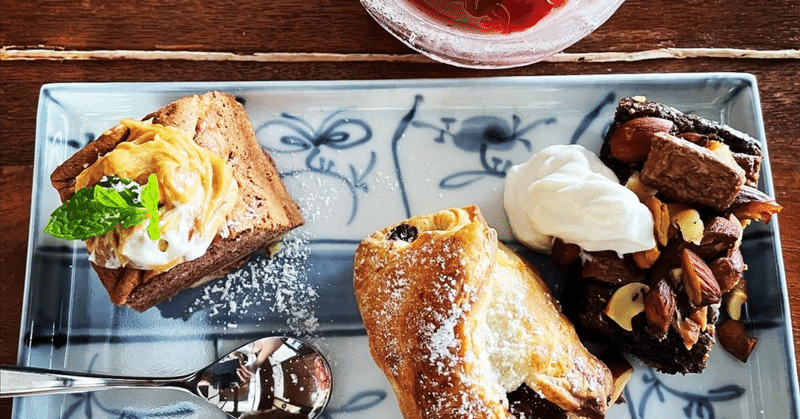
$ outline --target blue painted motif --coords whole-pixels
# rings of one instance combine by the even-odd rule
[[[270,120],[260,125],[256,131],[260,139],[269,128],[276,127],[288,129],[290,133],[278,138],[278,145],[272,145],[268,139],[265,148],[272,153],[288,154],[307,153],[305,160],[305,168],[282,172],[281,177],[289,177],[310,172],[340,180],[348,189],[352,198],[352,207],[348,224],[353,222],[358,210],[359,190],[366,194],[369,189],[366,179],[375,167],[377,156],[373,150],[370,154],[370,159],[366,167],[360,170],[351,164],[348,165],[349,173],[340,172],[335,161],[321,156],[323,146],[335,150],[343,150],[359,146],[372,139],[372,130],[368,124],[362,120],[338,116],[342,111],[332,113],[321,122],[319,127],[315,128],[300,117],[283,112],[280,119]]]
[[[80,141],[73,139],[64,139],[59,136],[58,137],[54,136],[51,136],[47,138],[48,143],[53,143],[57,145],[61,145],[63,144],[73,149],[78,150],[82,148],[86,144],[82,144]],[[86,143],[90,142],[94,140],[94,135],[90,133],[85,135],[87,139]]]
[[[586,115],[584,117],[574,132],[570,140],[570,144],[578,144],[582,136],[587,129],[599,116],[605,107],[616,103],[616,94],[613,92],[609,92],[599,104]],[[607,128],[601,131],[606,133]]]
[[[517,115],[511,115],[511,122],[503,118],[492,116],[474,116],[464,119],[456,132],[452,128],[456,121],[452,118],[440,118],[442,125],[421,121],[412,121],[412,126],[438,131],[438,136],[433,140],[444,144],[449,138],[455,147],[465,151],[477,153],[480,165],[480,169],[457,172],[446,177],[440,181],[439,186],[443,189],[451,189],[465,187],[487,176],[504,178],[508,170],[516,163],[504,158],[489,155],[490,150],[505,151],[513,149],[517,144],[521,144],[527,152],[526,157],[532,150],[530,140],[523,138],[525,134],[540,126],[555,123],[556,119],[552,117],[539,119],[520,128],[521,120]]]
[[[449,139],[454,146],[462,150],[478,154],[479,169],[458,172],[450,175],[440,181],[439,186],[443,189],[451,189],[465,187],[487,176],[504,178],[509,168],[516,163],[510,160],[489,155],[489,151],[509,151],[520,143],[529,154],[531,150],[531,141],[523,137],[538,126],[556,123],[556,119],[552,117],[542,118],[521,127],[522,120],[516,115],[512,115],[509,121],[500,117],[479,115],[466,118],[459,124],[457,119],[448,117],[441,118],[435,123],[417,119],[418,109],[424,96],[417,94],[410,110],[400,121],[392,139],[391,148],[393,160],[406,215],[410,218],[411,214],[398,149],[399,144],[409,126],[422,129],[428,129],[436,132],[433,142],[445,144]]]
[[[400,166],[398,151],[398,145],[400,140],[403,136],[409,125],[416,115],[417,109],[423,98],[420,94],[415,96],[413,106],[409,111],[400,121],[393,135],[391,142],[391,149],[395,170],[406,215],[407,218],[411,217],[411,213],[404,180]]]
[[[179,402],[174,405],[145,410],[128,410],[114,409],[103,405],[98,399],[95,393],[83,393],[72,396],[78,400],[68,406],[63,417],[70,418],[77,413],[79,407],[83,406],[83,413],[85,417],[90,419],[101,412],[106,414],[106,417],[112,417],[122,419],[144,419],[167,418],[185,418],[196,417],[198,411],[195,405],[190,402]]]
[[[657,376],[651,367],[642,376],[643,382],[648,384],[637,404],[627,388],[625,390],[625,396],[631,419],[648,419],[644,412],[648,412],[647,407],[655,395],[659,402],[665,403],[667,395],[680,399],[686,403],[682,410],[685,418],[716,419],[714,403],[725,402],[740,398],[745,392],[744,388],[738,385],[732,384],[709,390],[707,394],[694,393],[675,389],[663,383]],[[650,412],[662,412],[662,409],[651,409]],[[636,408],[638,405],[638,413]]]
[[[490,155],[490,151],[508,151],[519,145],[528,153],[523,154],[526,158],[532,151],[531,141],[524,137],[540,126],[557,123],[556,117],[544,117],[522,126],[522,119],[516,115],[511,115],[510,120],[495,116],[477,115],[463,119],[460,123],[456,118],[442,117],[436,122],[429,122],[417,118],[418,108],[423,101],[423,96],[418,94],[415,98],[412,107],[399,123],[391,142],[392,155],[406,216],[411,217],[411,213],[398,150],[399,141],[403,138],[409,126],[422,129],[428,129],[436,132],[433,142],[445,144],[450,140],[454,146],[464,151],[477,153],[478,169],[460,171],[447,176],[439,182],[440,189],[454,189],[468,186],[485,177],[493,177],[504,178],[512,166],[523,161],[514,162],[509,159]],[[604,108],[615,103],[617,94],[610,92],[584,117],[570,138],[570,144],[577,144],[589,126],[596,121]]]

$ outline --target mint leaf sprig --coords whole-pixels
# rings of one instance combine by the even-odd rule
[[[105,177],[96,185],[80,189],[68,200],[53,212],[50,221],[43,231],[56,237],[69,240],[84,240],[104,234],[121,225],[126,228],[137,225],[148,219],[150,220],[147,230],[149,238],[153,240],[160,240],[158,211],[159,195],[158,181],[155,174],[150,174],[147,183],[143,186],[129,179],[117,176]]]

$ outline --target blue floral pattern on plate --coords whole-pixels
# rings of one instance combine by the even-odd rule
[[[331,361],[336,389],[325,418],[400,418],[394,396],[383,375],[372,362],[351,289],[352,253],[362,236],[406,217],[452,206],[478,204],[501,239],[516,247],[502,208],[502,182],[509,168],[550,144],[579,143],[597,152],[619,97],[636,93],[725,122],[758,138],[764,138],[754,78],[735,74],[513,78],[390,82],[52,85],[43,87],[38,122],[27,304],[19,362],[26,365],[138,375],[173,374],[200,367],[242,342],[264,334],[303,334],[313,339]],[[112,306],[85,260],[81,243],[64,243],[39,233],[58,200],[47,179],[54,167],[120,118],[145,114],[178,97],[214,89],[230,91],[244,102],[262,146],[272,154],[289,190],[303,207],[308,223],[290,239],[303,245],[284,257],[268,261],[257,259],[221,283],[189,290],[143,314]],[[749,363],[743,365],[718,347],[712,354],[708,371],[701,375],[673,377],[660,374],[639,363],[624,395],[627,403],[610,408],[608,418],[642,419],[658,417],[713,418],[786,417],[797,414],[797,384],[776,223],[753,227],[741,248],[750,267],[747,278],[763,284],[751,290],[747,322],[761,340]],[[182,395],[134,390],[136,397],[124,392],[17,399],[14,417],[122,418],[215,416],[212,410]],[[548,258],[520,248],[559,296],[564,276]],[[315,317],[311,323],[294,321],[292,307],[279,310],[274,306],[303,300]],[[770,192],[769,161],[765,161],[761,188]],[[191,366],[177,361],[188,352]],[[315,325],[306,331],[286,325]],[[272,285],[260,288],[258,280]]]

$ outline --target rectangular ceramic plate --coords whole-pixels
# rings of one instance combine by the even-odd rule
[[[19,361],[20,365],[130,375],[155,376],[178,375],[201,367],[247,340],[271,334],[309,336],[329,358],[333,367],[334,396],[326,413],[329,418],[400,418],[391,388],[372,361],[352,291],[352,254],[362,236],[409,216],[476,203],[504,241],[513,242],[501,202],[505,170],[550,144],[578,143],[597,153],[619,98],[638,94],[730,125],[759,139],[766,146],[756,83],[752,76],[737,74],[685,74],[344,82],[73,84],[49,85],[42,87],[37,124],[35,168],[25,307],[21,328]],[[272,153],[287,185],[303,209],[308,224],[292,234],[280,256],[272,260],[258,258],[227,278],[184,292],[142,314],[112,305],[89,264],[82,243],[58,240],[41,233],[59,199],[48,178],[53,169],[73,153],[123,118],[139,118],[181,96],[217,89],[237,95],[249,113],[261,144]],[[610,408],[608,418],[784,418],[797,416],[797,379],[777,221],[748,228],[742,248],[749,270],[745,273],[751,291],[745,321],[759,341],[748,363],[741,363],[717,346],[703,375],[665,376],[639,364],[624,395],[628,403]],[[16,399],[16,418],[223,417],[178,391],[124,390],[85,395],[43,396]],[[525,253],[540,269],[558,297],[564,276],[545,256]],[[772,195],[769,160],[765,159],[759,188]]]

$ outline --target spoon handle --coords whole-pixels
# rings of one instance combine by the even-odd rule
[[[185,386],[185,380],[173,378],[167,379],[143,378],[131,378],[94,374],[63,372],[40,368],[13,366],[0,366],[0,398],[31,395],[54,394],[77,393],[118,388],[143,387],[159,387],[168,386],[188,390]]]

